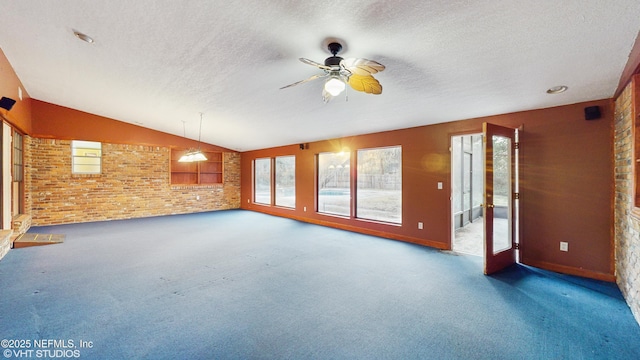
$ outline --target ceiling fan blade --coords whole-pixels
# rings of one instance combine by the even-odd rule
[[[341,66],[346,69],[352,73],[364,76],[374,74],[383,71],[385,68],[385,66],[375,61],[362,58],[347,58],[341,61]]]
[[[378,80],[376,80],[373,76],[369,75],[364,76],[354,73],[349,78],[348,84],[355,90],[371,94],[382,94],[382,87]]]
[[[291,87],[314,80],[320,78],[325,77],[329,74],[316,74],[318,75],[314,75],[306,79],[287,85],[280,88],[281,89],[283,89]]]
[[[299,58],[300,61],[306,64],[318,67],[319,68],[325,70],[331,70],[333,69],[329,66],[324,65],[314,61],[304,58]]]

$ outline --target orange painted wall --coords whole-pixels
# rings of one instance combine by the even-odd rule
[[[33,99],[32,104],[33,123],[31,136],[37,138],[45,138],[65,140],[78,140],[97,141],[110,143],[125,144],[168,146],[181,148],[198,147],[198,142],[190,139],[142,127],[116,120],[41,101]],[[204,150],[231,152],[235,151],[213,145],[203,143],[200,147]]]
[[[0,114],[3,118],[20,131],[24,133],[31,133],[31,98],[20,81],[6,56],[0,48],[0,97],[7,97],[17,101],[10,111],[4,109],[0,109]],[[23,99],[19,100],[19,86],[22,90]]]
[[[450,136],[458,134],[480,132],[484,121],[511,127],[522,127],[520,161],[521,208],[520,214],[522,262],[561,272],[612,280],[614,272],[612,234],[613,212],[613,180],[612,151],[613,104],[610,99],[573,105],[502,115],[310,143],[308,149],[301,150],[298,144],[242,153],[242,208],[441,248],[449,249],[451,245],[451,216],[450,203],[451,187]],[[315,154],[322,152],[338,151],[345,147],[352,149],[401,145],[403,153],[403,193],[402,226],[397,226],[319,214],[314,211],[315,191]],[[252,161],[257,158],[296,154],[296,210],[252,204]],[[584,121],[584,106],[599,105],[603,114],[600,120]],[[569,241],[570,252],[559,252],[559,241]],[[437,190],[437,182],[445,183],[444,190]],[[418,230],[417,222],[424,222],[424,230]]]

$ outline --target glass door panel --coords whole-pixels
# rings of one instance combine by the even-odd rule
[[[485,180],[484,205],[485,237],[484,244],[485,250],[484,273],[489,274],[499,271],[515,263],[516,258],[515,253],[513,226],[514,213],[513,198],[515,179],[515,129],[484,123],[483,126],[485,162]]]
[[[494,254],[510,249],[512,246],[510,226],[511,202],[511,196],[512,192],[511,185],[511,138],[495,135],[492,136],[493,150],[493,248]]]

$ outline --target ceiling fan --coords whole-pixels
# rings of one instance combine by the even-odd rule
[[[354,90],[371,94],[382,94],[382,85],[371,75],[385,70],[385,66],[375,61],[362,58],[348,58],[344,59],[337,55],[342,49],[342,45],[337,42],[332,42],[328,44],[328,49],[332,56],[325,59],[324,65],[305,58],[299,58],[300,61],[306,64],[314,66],[324,71],[322,74],[317,74],[305,79],[280,88],[283,89],[291,87],[314,80],[322,78],[326,78],[322,93],[323,100],[326,103],[344,91],[348,83]]]

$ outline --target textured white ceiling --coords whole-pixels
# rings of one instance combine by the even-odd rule
[[[197,138],[200,111],[204,114],[202,141],[241,151],[256,149],[574,103],[612,97],[640,27],[640,0],[498,0],[386,1],[352,0],[297,1],[285,0],[256,1],[60,0],[1,0],[0,45],[30,95],[36,99],[182,136],[185,119],[188,137]],[[348,91],[348,102],[341,96],[324,105],[321,96],[321,80],[282,90],[278,88],[321,72],[298,61],[299,56],[322,62],[330,53],[321,45],[328,36],[346,40],[346,50],[340,56],[370,58],[387,66],[385,71],[374,76],[384,85],[381,96]],[[569,85],[569,92],[549,96],[545,90],[556,85]],[[86,44],[73,36],[74,29],[92,36],[96,43]]]

